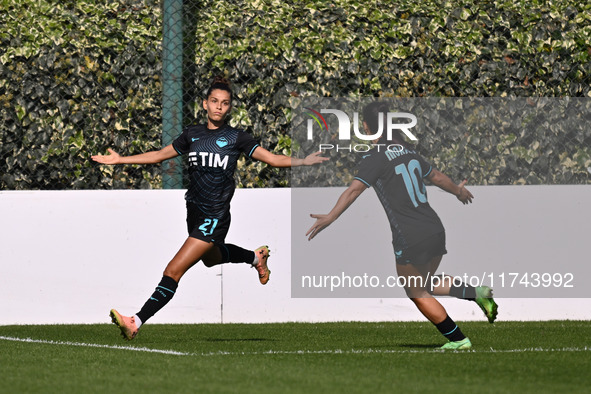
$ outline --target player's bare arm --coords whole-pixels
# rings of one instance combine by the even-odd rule
[[[361,193],[367,189],[367,186],[358,180],[353,180],[350,186],[342,193],[332,210],[327,214],[311,214],[310,217],[317,219],[313,226],[307,231],[306,236],[309,236],[308,240],[312,239],[320,232],[331,224],[340,217],[342,213],[346,211],[351,204],[358,198]]]
[[[90,156],[93,160],[102,164],[112,165],[119,164],[155,164],[174,157],[178,156],[178,154],[171,144],[161,149],[131,156],[122,156],[110,148],[108,149],[109,155],[96,155]]]
[[[274,154],[261,147],[257,147],[251,157],[257,160],[261,161],[274,167],[284,168],[287,167],[308,166],[322,163],[330,159],[329,158],[320,156],[323,152],[315,152],[302,159],[298,158],[294,158],[287,156]]]
[[[474,197],[471,192],[467,189],[465,187],[467,180],[462,181],[460,184],[455,184],[448,176],[437,170],[433,169],[427,178],[431,183],[445,191],[446,191],[456,196],[458,200],[465,204],[471,203]]]

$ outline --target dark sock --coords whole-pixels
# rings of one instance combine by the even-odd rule
[[[179,284],[172,278],[164,275],[162,279],[152,295],[146,302],[142,308],[137,314],[142,323],[144,323],[166,305],[174,295]]]
[[[221,263],[246,263],[251,264],[254,260],[255,255],[253,251],[245,249],[235,245],[231,244],[223,244],[219,246],[222,255],[222,259]]]
[[[444,336],[451,341],[457,341],[464,340],[465,336],[460,329],[452,319],[448,316],[446,316],[445,320],[440,323],[436,324],[435,325],[440,332]]]
[[[474,301],[476,297],[476,290],[474,287],[462,283],[460,286],[451,285],[449,295],[456,298],[461,299],[467,300]]]

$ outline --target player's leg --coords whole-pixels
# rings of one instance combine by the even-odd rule
[[[494,322],[498,313],[498,306],[493,298],[493,292],[491,288],[487,286],[480,286],[474,287],[468,284],[462,282],[461,278],[447,275],[435,275],[430,281],[433,286],[429,289],[430,293],[436,296],[449,296],[470,301],[474,301],[482,310],[490,323]]]
[[[434,324],[437,324],[444,320],[447,315],[445,308],[431,295],[427,288],[428,269],[425,265],[403,264],[396,264],[397,273],[399,277],[404,278],[405,288],[406,294],[415,304],[421,313],[430,321]],[[438,264],[435,260],[432,264]],[[439,260],[442,258],[439,255]]]
[[[229,211],[225,212],[222,216],[216,219],[209,219],[204,217],[200,209],[195,204],[187,203],[187,225],[190,236],[210,242],[214,243],[216,246],[209,250],[202,256],[202,260],[205,266],[212,267],[220,264],[231,263],[246,263],[251,265],[256,268],[261,283],[265,284],[269,281],[270,271],[267,266],[267,260],[269,256],[269,250],[267,246],[262,246],[254,250],[248,250],[236,245],[224,243],[231,221],[231,215]]]
[[[190,237],[188,237],[185,242],[164,270],[164,276],[170,277],[178,283],[185,272],[199,261],[206,254],[215,247],[213,243]]]
[[[156,288],[154,292],[135,316],[129,317],[121,315],[113,309],[110,314],[113,321],[121,330],[122,334],[126,339],[131,340],[136,336],[140,326],[166,305],[170,301],[174,295],[178,286],[178,283],[186,271],[202,258],[213,246],[212,244],[189,236],[185,242],[174,257],[168,264],[164,272],[162,279]]]
[[[216,265],[228,263],[245,263],[249,264],[256,269],[258,274],[260,283],[265,284],[268,282],[271,271],[268,269],[267,262],[270,255],[270,251],[267,246],[261,246],[253,251],[242,248],[239,246],[231,244],[222,244],[217,245],[205,254],[202,259],[204,263],[207,267],[212,267]]]
[[[415,264],[396,264],[398,276],[404,278],[406,285],[405,290],[408,296],[415,304],[419,310],[430,322],[434,324],[441,334],[445,336],[450,342],[442,347],[442,349],[467,349],[471,348],[470,340],[465,336],[457,325],[448,315],[445,309],[430,293],[427,288],[427,281],[438,268],[442,256],[436,256],[430,260],[427,264],[413,265]]]
[[[476,288],[468,284],[462,282],[461,278],[448,275],[438,274],[440,275],[434,275],[431,281],[432,286],[430,289],[431,294],[438,296],[449,296],[461,299],[474,301],[476,297]]]
[[[434,275],[441,260],[440,258],[430,262],[428,265],[416,265],[419,267],[427,267],[428,273],[423,271],[423,275],[428,274],[430,279],[428,285],[428,289],[431,294],[437,296],[451,296],[459,299],[463,299],[476,302],[478,306],[482,309],[489,322],[493,323],[496,318],[498,307],[492,296],[492,289],[486,286],[482,286],[474,287],[468,284],[462,282],[461,278],[444,275]],[[409,250],[411,257],[416,257],[416,261],[421,262],[430,260],[429,256],[442,255],[446,253],[445,244],[445,233],[443,232],[430,237],[421,244],[419,250]]]

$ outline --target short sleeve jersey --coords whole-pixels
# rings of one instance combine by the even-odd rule
[[[177,152],[182,155],[188,154],[190,184],[185,196],[186,200],[197,205],[207,215],[212,218],[220,218],[229,212],[231,200],[235,190],[234,174],[240,154],[244,154],[250,157],[259,145],[247,132],[225,125],[218,129],[212,130],[205,125],[197,125],[185,128],[180,136],[174,140],[172,145]]]
[[[365,155],[360,164],[355,179],[361,181],[368,187],[373,186],[380,201],[387,215],[392,231],[395,251],[404,250],[419,243],[430,236],[444,231],[443,224],[438,216],[428,203],[426,187],[423,180],[431,173],[433,167],[412,148],[402,147],[397,150],[372,150]]]

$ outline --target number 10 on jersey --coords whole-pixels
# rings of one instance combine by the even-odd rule
[[[414,159],[407,164],[400,164],[395,167],[395,173],[402,176],[409,196],[414,206],[418,207],[419,203],[427,203],[427,198],[425,186],[422,182],[422,172],[419,161]]]

